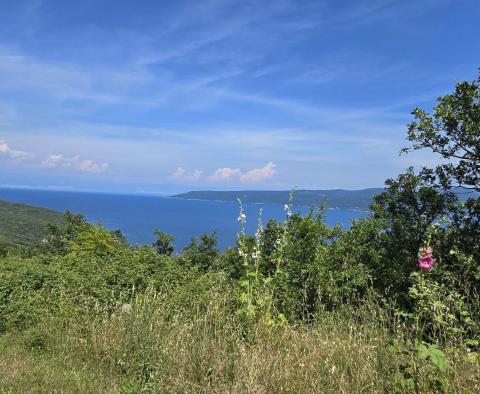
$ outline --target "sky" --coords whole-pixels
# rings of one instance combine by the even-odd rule
[[[136,193],[170,193],[191,190],[289,189],[293,187],[317,189],[381,187],[387,178],[396,176],[409,166],[433,165],[437,159],[424,152],[399,156],[400,149],[408,145],[406,124],[412,120],[411,112],[416,106],[431,111],[437,97],[451,92],[457,82],[476,79],[480,60],[480,0],[276,0],[128,1],[0,0],[0,187],[14,187]]]

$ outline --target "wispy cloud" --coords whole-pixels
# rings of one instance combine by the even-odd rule
[[[70,169],[83,172],[98,173],[106,171],[110,165],[107,163],[98,163],[92,160],[88,159],[83,159],[79,156],[69,157],[65,157],[61,154],[57,154],[55,155],[51,155],[47,158],[42,161],[41,165],[48,168],[56,168],[58,167]]]
[[[300,67],[296,67],[301,70],[294,74],[292,78],[287,81],[290,83],[299,83],[311,85],[318,85],[332,83],[348,79],[350,83],[359,85],[375,81],[380,81],[393,75],[397,76],[402,75],[404,79],[412,79],[419,78],[418,72],[408,60],[392,60],[376,54],[358,50],[359,49],[343,49],[327,53],[322,57],[320,63],[317,58],[313,64],[307,61]]]
[[[440,7],[452,1],[450,0],[367,0],[359,2],[353,2],[353,5],[349,3],[343,10],[337,13],[331,22],[339,26],[343,27],[361,24],[366,24],[384,21],[388,21],[393,19],[400,20],[409,17],[421,15],[429,11],[433,8]]]
[[[42,166],[49,168],[54,168],[61,164],[63,160],[63,156],[62,154],[58,154],[56,155],[52,155],[50,156],[46,159],[41,162]]]
[[[0,140],[0,155],[4,155],[15,161],[19,161],[32,157],[33,155],[27,152],[10,148],[6,142]]]
[[[48,168],[60,168],[69,169],[82,172],[97,173],[103,172],[107,170],[110,165],[107,163],[98,163],[90,159],[82,159],[80,156],[66,157],[62,154],[58,154],[50,155],[43,159],[32,153],[25,151],[10,148],[8,144],[4,141],[0,140],[0,156],[5,156],[14,162],[21,163],[28,161],[28,166],[36,166]]]
[[[183,167],[177,167],[177,168],[174,172],[170,174],[168,178],[175,181],[197,181],[202,178],[203,172],[204,171],[196,169],[192,173],[188,173]]]
[[[145,69],[134,69],[128,66],[120,67],[103,67],[82,65],[70,62],[62,62],[47,60],[26,54],[20,51],[5,47],[0,47],[0,90],[20,92],[45,99],[51,99],[63,101],[68,100],[85,100],[105,105],[124,103],[136,103],[135,99],[128,94],[129,88],[142,86],[150,80],[150,76]],[[145,104],[142,100],[138,100],[138,104]]]
[[[281,1],[216,0],[175,2],[166,7],[141,1],[104,12],[101,5],[75,3],[68,8],[68,23],[62,23],[66,9],[40,0],[28,11],[25,6],[15,5],[0,17],[3,33],[0,49],[0,124],[2,140],[0,165],[6,165],[13,179],[23,171],[23,175],[99,179],[103,176],[80,177],[79,173],[108,174],[114,183],[169,181],[173,185],[261,183],[268,185],[315,184],[323,188],[339,186],[340,178],[358,186],[365,179],[377,185],[398,171],[397,153],[405,142],[405,127],[412,107],[430,105],[434,97],[449,91],[457,79],[470,79],[477,68],[471,55],[480,47],[475,43],[452,45],[447,30],[437,29],[464,18],[466,22],[458,26],[458,35],[472,36],[475,16],[480,9],[474,0],[461,5],[448,0]],[[449,57],[436,58],[446,44],[451,49]],[[435,9],[435,22],[427,11]],[[139,18],[125,18],[132,12]]]

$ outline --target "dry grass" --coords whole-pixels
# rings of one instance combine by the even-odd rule
[[[224,299],[219,295],[213,298],[207,308],[190,314],[181,313],[166,316],[162,309],[162,299],[158,297],[138,300],[131,315],[118,313],[112,316],[97,312],[61,329],[58,322],[51,321],[38,328],[48,339],[44,348],[35,351],[25,349],[25,341],[29,333],[17,338],[5,337],[1,340],[0,371],[0,392],[79,392],[117,392],[130,393],[145,392],[288,393],[433,392],[480,392],[480,363],[461,349],[454,350],[448,355],[449,367],[444,371],[437,370],[426,360],[420,360],[399,333],[388,331],[373,319],[359,323],[347,317],[331,316],[327,314],[312,327],[268,327],[260,324],[253,327],[248,341],[243,339],[242,330],[234,314],[229,312]],[[411,374],[417,385],[409,386],[405,381]]]

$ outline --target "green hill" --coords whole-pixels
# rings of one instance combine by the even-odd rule
[[[294,192],[294,205],[305,206],[317,205],[325,201],[330,208],[352,209],[367,210],[372,201],[373,195],[382,193],[384,189],[380,188],[371,188],[359,190],[344,190],[340,189],[334,190],[298,190]],[[284,204],[288,201],[290,192],[288,191],[190,191],[190,192],[171,196],[176,198],[227,201],[235,201],[238,197],[245,203],[265,203]]]
[[[0,242],[11,244],[21,244],[26,245],[31,244],[43,238],[46,233],[46,227],[48,223],[64,224],[63,214],[49,209],[20,204],[0,200]]]

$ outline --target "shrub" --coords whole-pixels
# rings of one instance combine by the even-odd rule
[[[48,343],[48,335],[44,332],[37,329],[33,329],[25,335],[23,341],[24,345],[27,350],[32,351],[39,353],[39,352],[43,352],[47,349]]]
[[[3,243],[0,240],[0,258],[4,258],[7,257],[8,253],[8,249],[7,245]]]
[[[192,238],[191,242],[184,248],[181,256],[185,264],[191,267],[195,267],[204,271],[209,270],[213,265],[218,255],[217,244],[217,238],[215,232],[211,234],[205,233],[197,238]]]
[[[317,254],[315,268],[315,281],[321,308],[331,309],[346,304],[351,305],[361,301],[371,286],[377,287],[377,275],[381,271],[385,252],[381,246],[383,238],[380,231],[381,223],[373,218],[367,218],[352,222],[351,228],[346,231],[337,231],[337,236],[331,243],[322,247]]]
[[[416,272],[412,274],[413,285],[408,291],[413,303],[413,309],[411,315],[415,329],[422,340],[426,340],[431,343],[452,344],[460,342],[468,342],[469,339],[474,339],[473,335],[477,335],[479,331],[478,323],[472,319],[465,297],[455,290],[437,282],[430,277],[429,273],[423,272]]]
[[[154,233],[157,239],[153,244],[153,246],[157,252],[162,255],[171,256],[175,249],[173,243],[175,238],[169,234],[168,234],[157,229]]]

